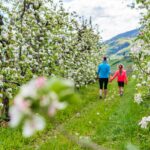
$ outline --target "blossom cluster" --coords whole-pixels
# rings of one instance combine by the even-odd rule
[[[143,101],[143,100],[140,93],[136,94],[135,93],[134,100],[135,102],[139,104]]]
[[[37,131],[44,129],[45,125],[44,115],[45,116],[46,115],[51,117],[55,115],[57,111],[66,108],[67,104],[68,103],[60,100],[67,96],[69,98],[74,92],[73,88],[74,86],[73,82],[72,82],[68,80],[64,80],[53,78],[49,80],[43,77],[38,77],[37,79],[33,79],[29,82],[21,87],[20,91],[16,97],[15,97],[13,105],[11,107],[9,112],[10,116],[10,123],[9,123],[11,127],[16,127],[20,125],[21,124],[23,124],[23,136],[28,137],[32,135]],[[41,112],[41,109],[43,113],[39,113]]]
[[[143,15],[144,15],[142,19],[141,20],[142,27],[140,33],[133,46],[131,50],[131,53],[134,63],[133,67],[134,75],[131,77],[137,81],[136,88],[137,93],[135,93],[134,100],[135,102],[139,104],[145,100],[148,99],[150,99],[150,48],[150,29],[149,22],[150,18],[149,11],[149,1],[147,1],[137,0],[138,5],[139,3],[140,8],[147,10]],[[143,117],[142,121],[138,124],[143,128],[146,128],[150,118],[148,117]]]

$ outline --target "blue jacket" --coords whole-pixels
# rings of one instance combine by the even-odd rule
[[[108,61],[103,61],[98,67],[98,72],[97,73],[100,79],[101,78],[109,78],[110,72],[110,65],[106,62]]]

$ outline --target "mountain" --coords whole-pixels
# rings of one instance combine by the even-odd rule
[[[137,37],[138,33],[139,35],[139,30],[141,29],[134,29],[136,30],[127,31],[129,32],[122,33],[114,37],[109,40],[108,39],[105,43],[107,47],[107,56],[108,56],[111,57],[109,56],[116,54],[114,55],[118,55],[120,56],[128,54],[128,53],[130,49],[130,47],[134,38]]]
[[[109,43],[116,40],[123,38],[132,38],[136,37],[139,33],[140,28],[136,29],[133,30],[129,31],[128,31],[124,33],[119,34],[116,36],[115,36],[109,40],[105,41],[105,43]]]
[[[121,63],[126,64],[130,64],[131,60],[129,55],[129,51],[130,51],[133,40],[138,36],[140,29],[141,28],[137,29],[136,29],[122,33],[114,37],[109,40],[108,40],[103,43],[106,45],[106,50],[107,48],[106,53],[107,57],[109,57],[111,62],[112,66],[115,65],[116,67],[116,64]]]

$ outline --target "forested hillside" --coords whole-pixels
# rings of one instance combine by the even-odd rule
[[[134,29],[136,30],[127,31],[129,32],[122,33],[114,37],[109,40],[108,39],[105,43],[106,47],[106,55],[109,57],[111,65],[112,65],[113,70],[115,70],[117,65],[117,64],[121,63],[125,65],[125,67],[130,68],[130,66],[132,63],[132,61],[130,55],[131,50],[133,43],[134,45],[135,40],[137,37],[140,31],[140,29]]]

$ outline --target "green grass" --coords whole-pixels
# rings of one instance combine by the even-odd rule
[[[118,68],[119,63],[120,64],[123,64],[125,69],[128,70],[128,69],[131,70],[131,66],[133,63],[131,59],[132,58],[123,58],[119,60],[117,59],[115,59],[110,61],[111,67],[111,72],[115,72]]]
[[[27,149],[52,150],[77,150],[88,149],[76,144],[77,141],[85,138],[96,144],[106,148],[106,149],[119,150],[126,150],[127,144],[131,144],[136,145],[139,149],[144,150],[150,150],[150,135],[149,129],[141,129],[138,124],[142,117],[148,114],[150,110],[148,103],[148,101],[144,102],[142,105],[138,105],[133,102],[133,95],[135,91],[134,82],[130,80],[129,84],[125,88],[125,94],[122,98],[118,96],[117,87],[116,83],[109,84],[109,96],[104,100],[100,100],[98,96],[98,84],[88,86],[83,88],[78,91],[81,100],[74,104],[69,106],[65,111],[59,112],[55,118],[48,120],[48,124],[47,128],[43,131],[28,139],[24,139],[21,135],[21,129],[14,130],[7,128],[0,128],[0,136],[1,134],[0,143],[0,150],[18,150],[22,149],[29,150]]]

